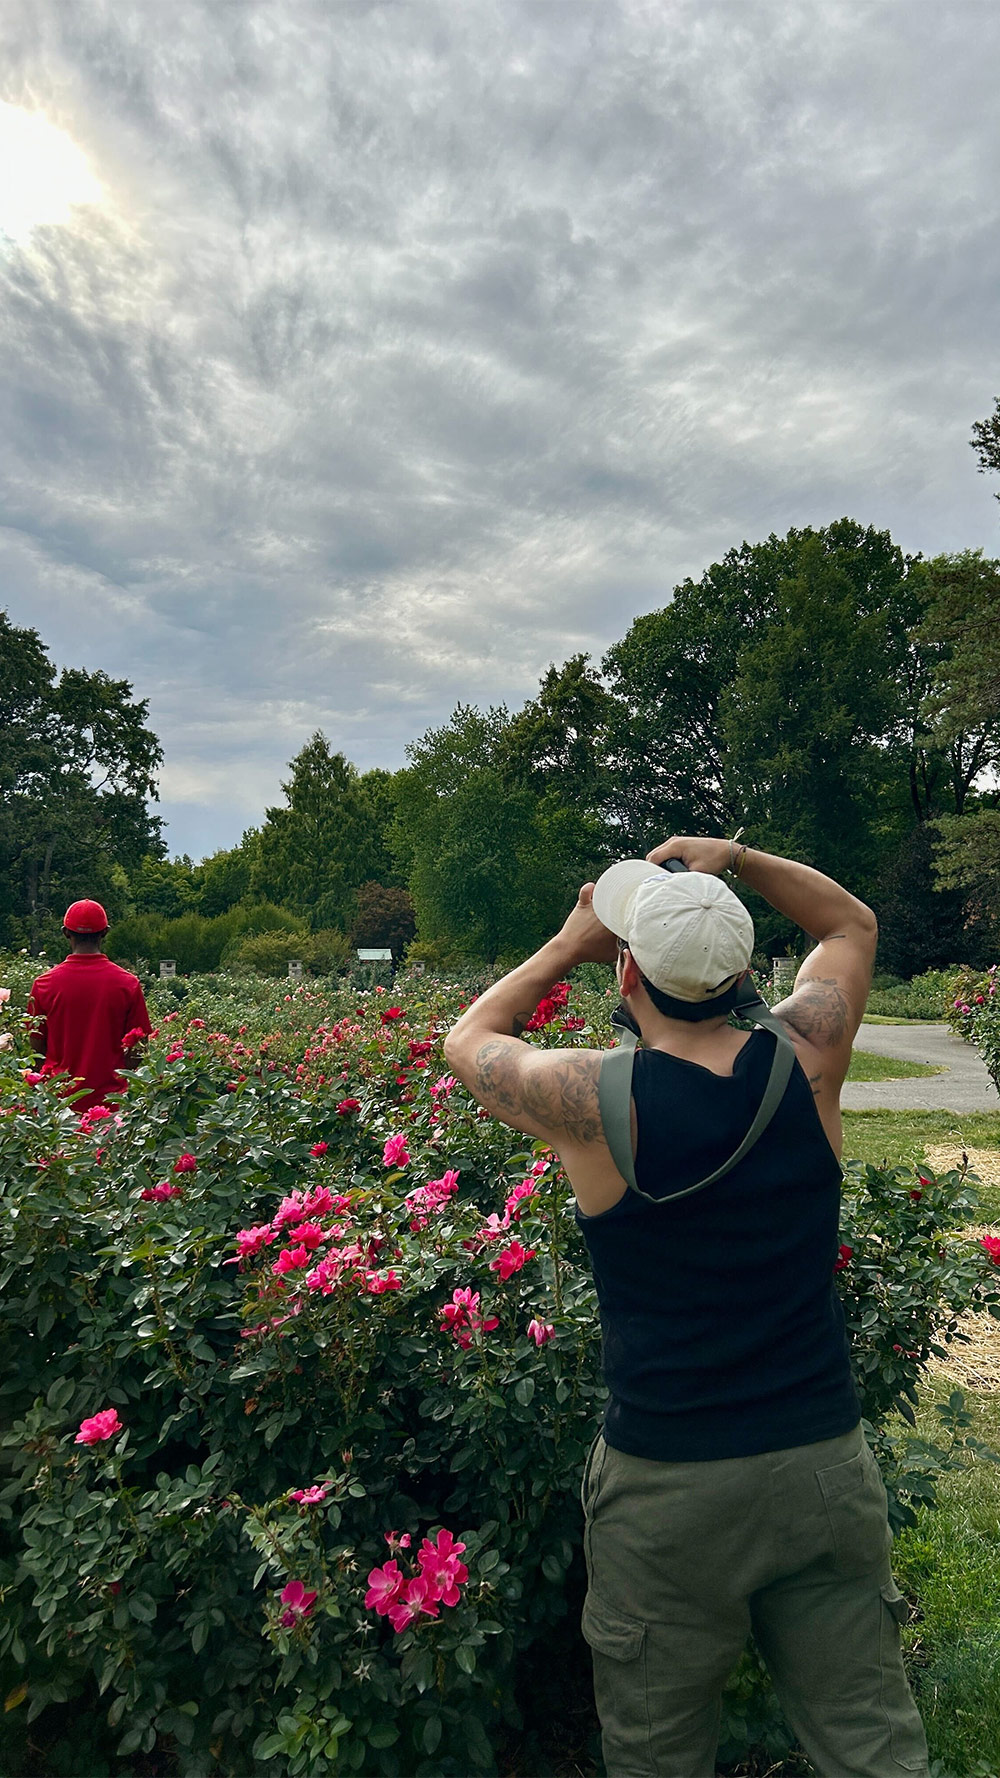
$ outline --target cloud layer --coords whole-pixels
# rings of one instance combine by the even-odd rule
[[[967,442],[995,395],[999,115],[992,99],[1000,16],[975,0],[940,9],[894,0],[620,0],[339,3],[327,0],[17,1],[8,10],[0,99],[48,114],[86,153],[106,200],[0,250],[1,595],[16,622],[35,624],[60,662],[98,666],[132,679],[167,750],[162,789],[172,847],[198,853],[233,841],[277,794],[283,766],[317,725],[360,766],[401,764],[405,742],[463,702],[521,701],[547,665],[580,648],[597,653],[735,542],[846,514],[890,529],[906,549],[997,548],[995,510]]]

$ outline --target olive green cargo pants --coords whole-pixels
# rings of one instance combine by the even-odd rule
[[[788,1721],[822,1778],[928,1778],[927,1743],[902,1667],[898,1629],[908,1610],[891,1574],[886,1497],[880,1474],[858,1427],[842,1437],[792,1449],[721,1461],[664,1463],[628,1456],[597,1439],[588,1458],[582,1490],[589,1585],[582,1627],[593,1654],[595,1691],[608,1778],[714,1778],[722,1691],[752,1631]]]

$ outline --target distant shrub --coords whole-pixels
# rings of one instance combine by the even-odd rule
[[[878,1016],[937,1021],[945,1020],[953,993],[955,971],[932,970],[903,983],[882,987],[874,981],[867,1005],[867,1012]]]
[[[243,939],[234,959],[236,966],[256,971],[270,977],[286,977],[289,961],[300,960],[310,975],[329,975],[346,968],[352,960],[352,951],[347,937],[339,931],[328,929],[313,933],[301,929],[262,932]]]

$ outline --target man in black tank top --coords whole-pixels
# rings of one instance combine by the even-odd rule
[[[774,1681],[786,1715],[821,1778],[928,1778],[926,1740],[902,1670],[898,1626],[908,1610],[891,1575],[885,1490],[861,1431],[839,1299],[834,1287],[842,1137],[838,1099],[867,997],[877,933],[871,910],[819,871],[721,839],[678,837],[586,884],[558,935],[474,1002],[445,1040],[448,1065],[493,1116],[550,1144],[570,1179],[595,1272],[610,1400],[582,1482],[589,1586],[584,1613],[609,1778],[712,1778],[722,1689],[752,1631]],[[615,1051],[542,1050],[519,1040],[536,1004],[557,980],[582,961],[613,962],[630,1032]],[[749,1007],[759,1026],[750,1036],[727,1017],[745,997],[754,930],[744,906],[720,879],[728,870],[817,940],[787,1000],[773,1010]]]

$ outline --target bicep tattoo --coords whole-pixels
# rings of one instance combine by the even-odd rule
[[[845,996],[835,979],[817,979],[806,983],[794,993],[781,1012],[783,1020],[807,1040],[819,1046],[834,1046],[842,1042],[848,1033],[848,1004]]]
[[[471,1090],[474,1096],[503,1121],[527,1122],[545,1133],[565,1132],[574,1142],[587,1143],[603,1136],[598,1100],[599,1056],[568,1053],[547,1056],[543,1067],[533,1066],[534,1057],[527,1061],[507,1040],[492,1038],[481,1044],[477,1053]]]

